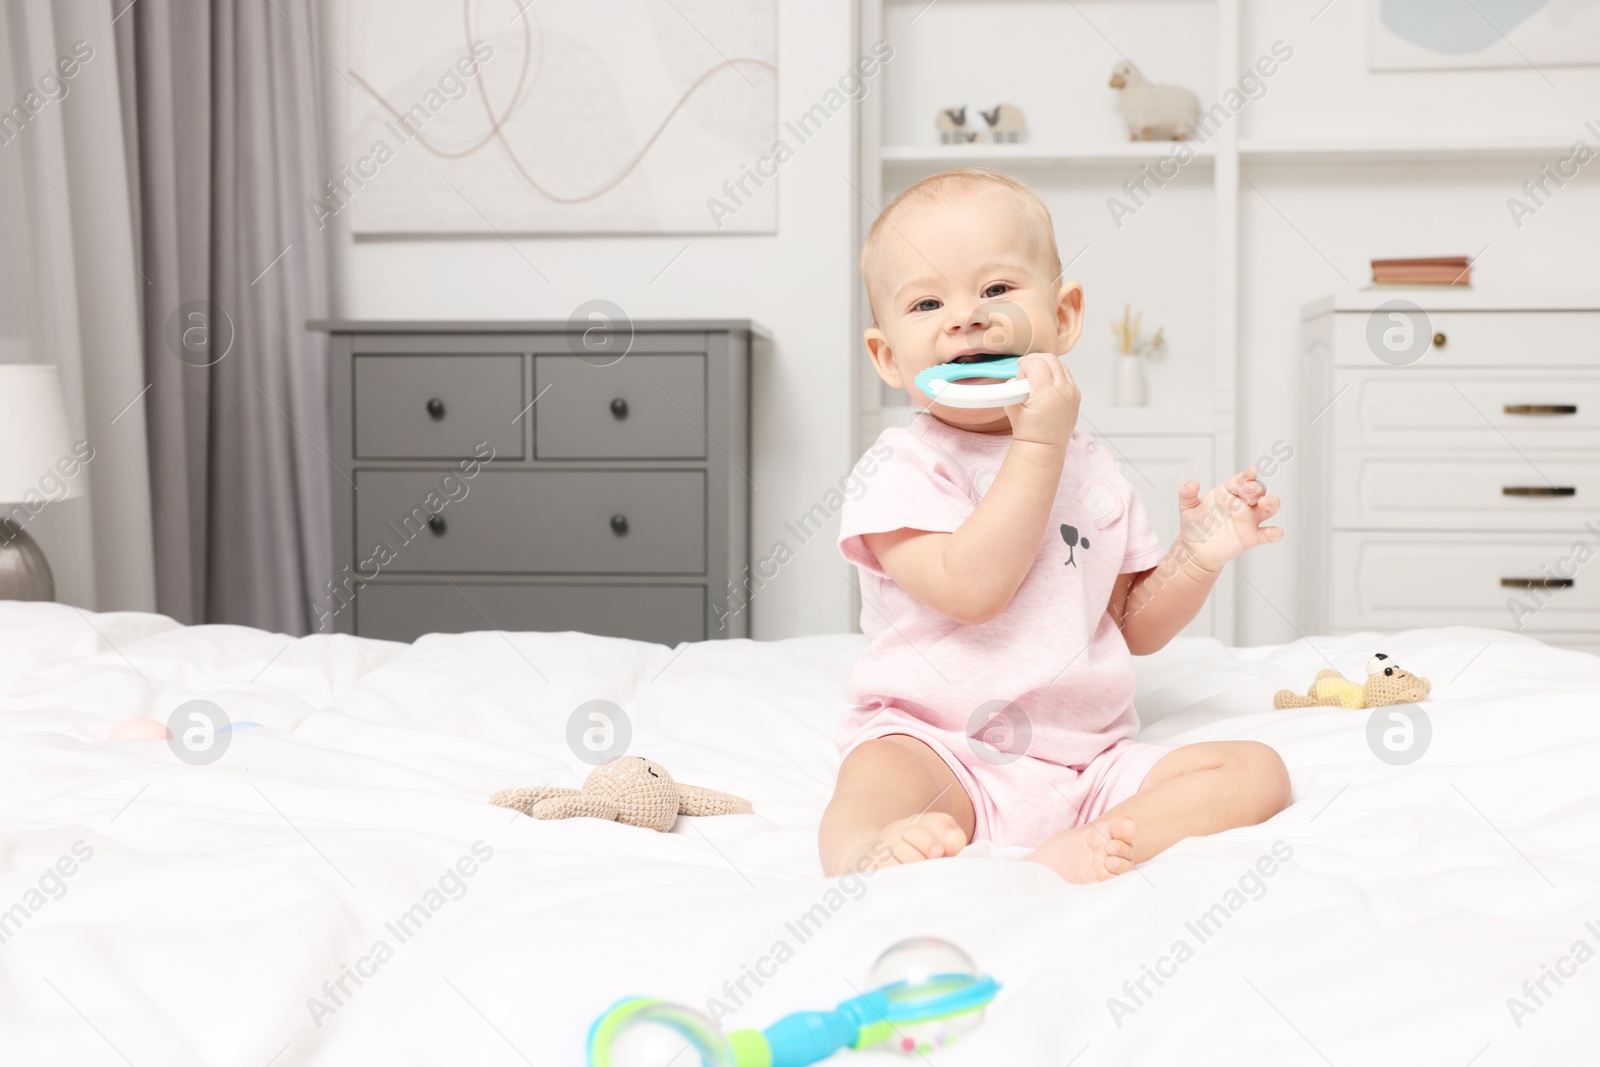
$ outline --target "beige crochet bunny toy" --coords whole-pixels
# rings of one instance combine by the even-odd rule
[[[624,756],[600,766],[590,773],[580,790],[557,787],[518,788],[499,791],[490,798],[492,804],[517,810],[537,819],[562,819],[576,817],[592,817],[665,832],[671,830],[679,814],[693,816],[750,813],[753,806],[745,799],[705,788],[676,783],[661,765],[643,757]]]
[[[1279,709],[1327,706],[1361,709],[1416,702],[1426,698],[1432,685],[1425,679],[1416,676],[1393,664],[1385,653],[1377,653],[1367,662],[1367,680],[1362,685],[1346,679],[1332,669],[1319,672],[1307,694],[1302,696],[1289,690],[1279,690],[1274,699],[1274,708]]]

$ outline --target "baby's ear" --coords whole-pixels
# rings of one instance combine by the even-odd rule
[[[1081,335],[1084,315],[1084,294],[1080,282],[1068,280],[1059,282],[1059,294],[1056,311],[1057,329],[1057,342],[1059,353],[1065,354],[1073,348]]]
[[[865,331],[863,337],[875,370],[884,382],[894,388],[901,388],[905,386],[887,337],[883,330],[876,326],[872,326]]]

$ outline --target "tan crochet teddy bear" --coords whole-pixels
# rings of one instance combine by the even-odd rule
[[[1367,662],[1367,680],[1363,685],[1346,679],[1332,669],[1318,672],[1312,686],[1304,696],[1288,690],[1279,690],[1274,697],[1274,708],[1281,709],[1326,706],[1360,709],[1416,702],[1426,698],[1432,687],[1427,680],[1414,675],[1391,663],[1387,654],[1377,653]]]
[[[490,798],[492,804],[517,810],[537,819],[563,819],[575,817],[592,817],[665,832],[671,830],[679,814],[693,816],[750,813],[753,807],[747,800],[706,788],[676,783],[662,766],[643,757],[624,756],[600,766],[590,773],[580,790],[550,786],[501,790]]]

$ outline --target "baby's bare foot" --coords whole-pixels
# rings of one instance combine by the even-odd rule
[[[945,813],[929,811],[913,817],[896,820],[885,827],[859,852],[865,861],[860,868],[893,866],[955,855],[968,844],[967,836],[953,817]]]
[[[1136,827],[1132,819],[1118,817],[1076,827],[1051,836],[1026,859],[1046,865],[1067,881],[1079,884],[1103,881],[1133,869],[1133,839]]]

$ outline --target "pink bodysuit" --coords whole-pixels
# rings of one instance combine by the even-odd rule
[[[848,679],[847,696],[853,706],[837,733],[842,754],[867,740],[903,733],[923,741],[942,757],[968,792],[977,817],[974,839],[1033,848],[1053,833],[1090,821],[1137,791],[1149,769],[1173,747],[1139,743],[1132,657],[1107,609],[1117,575],[1154,568],[1166,554],[1138,496],[1107,449],[1083,432],[1072,436],[1046,532],[1032,566],[1007,607],[990,621],[974,626],[955,621],[903,591],[884,571],[861,535],[904,528],[953,533],[973,511],[1006,457],[1013,437],[963,431],[920,412],[909,426],[883,430],[872,454],[893,454],[863,479],[866,489],[841,507],[840,551],[858,568],[863,606],[861,624],[869,643]]]

